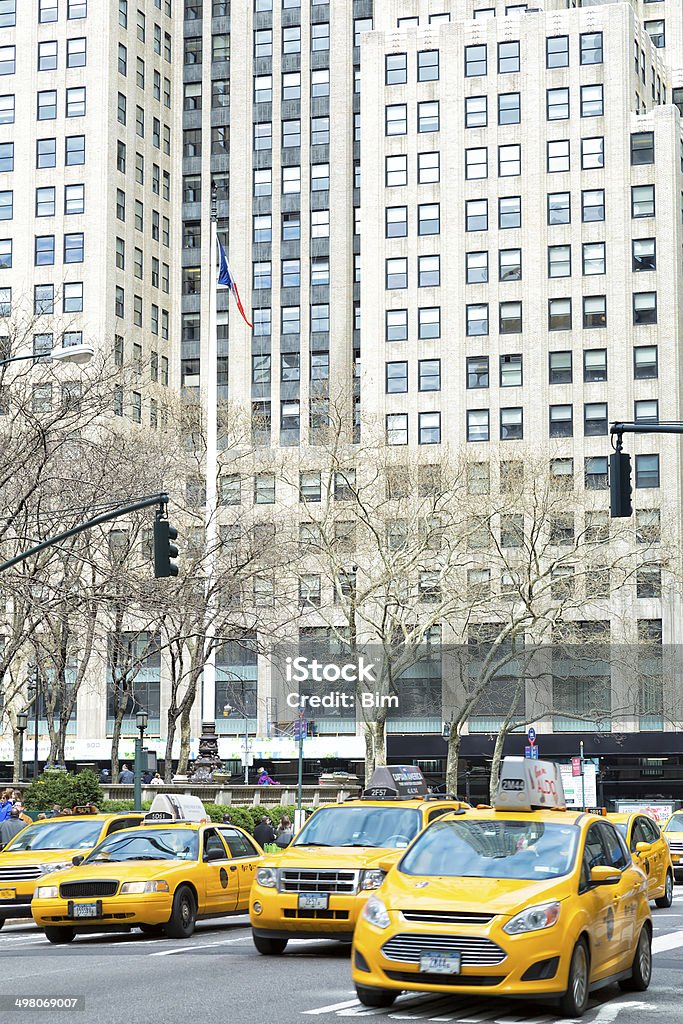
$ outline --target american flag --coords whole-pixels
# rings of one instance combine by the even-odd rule
[[[218,280],[218,284],[228,286],[233,294],[239,311],[242,317],[249,327],[253,329],[253,324],[248,321],[239,294],[235,280],[233,276],[223,247],[219,238],[217,237],[219,261]]]

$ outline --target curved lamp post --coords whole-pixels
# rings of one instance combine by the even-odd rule
[[[140,733],[135,740],[134,788],[134,810],[141,811],[142,795],[142,754],[143,750],[144,734],[148,726],[148,713],[142,710],[137,712],[136,717],[136,727]]]
[[[22,782],[23,770],[23,752],[24,734],[28,726],[28,714],[24,711],[18,713],[16,717],[16,727],[20,737],[19,744],[19,757],[18,772],[19,782]]]

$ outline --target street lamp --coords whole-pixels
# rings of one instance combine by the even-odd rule
[[[138,811],[142,811],[142,759],[144,735],[148,725],[148,714],[144,711],[139,711],[136,715],[136,726],[139,732],[139,736],[135,740],[134,788],[134,809]]]
[[[21,782],[23,774],[23,752],[24,734],[28,725],[28,716],[26,712],[19,712],[16,717],[16,727],[19,734],[19,752],[18,775],[18,781]]]
[[[71,363],[79,366],[86,365],[93,357],[95,353],[92,346],[82,344],[80,345],[68,345],[55,348],[45,355],[33,353],[25,355],[13,356],[0,359],[0,367],[16,362],[29,360],[54,361],[64,363]]]
[[[29,669],[32,673],[33,677],[28,684],[28,691],[29,703],[33,703],[34,731],[33,774],[32,772],[32,778],[35,782],[38,777],[38,758],[39,748],[38,731],[39,709],[39,671],[37,665],[29,665]]]

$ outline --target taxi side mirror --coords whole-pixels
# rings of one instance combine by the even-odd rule
[[[226,854],[222,851],[218,849],[212,849],[207,851],[204,855],[204,861],[207,862],[221,860],[226,860]]]
[[[404,851],[400,851],[392,855],[385,856],[379,861],[378,866],[383,872],[388,873],[397,863]]]
[[[651,852],[652,848],[652,844],[648,842],[638,842],[635,847],[636,853],[643,855]]]
[[[74,866],[78,866],[85,860],[84,855],[76,855],[72,857],[72,863]]]
[[[604,865],[599,865],[592,868],[590,874],[591,886],[610,885],[615,885],[619,883],[621,879],[620,873],[610,866]]]

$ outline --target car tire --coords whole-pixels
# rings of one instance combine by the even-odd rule
[[[586,941],[582,938],[576,944],[573,950],[569,966],[567,990],[561,998],[559,1004],[561,1013],[566,1017],[575,1018],[581,1017],[587,1008],[588,1004],[590,988],[590,956]]]
[[[665,892],[663,896],[655,900],[656,907],[661,908],[668,908],[672,906],[673,900],[674,879],[671,872],[667,872],[665,886]]]
[[[157,925],[143,924],[138,926],[140,931],[145,935],[151,937],[164,935],[164,925]]]
[[[384,1008],[393,1005],[398,995],[398,991],[355,985],[356,993],[359,1000],[364,1006],[376,1008]]]
[[[6,923],[6,919],[4,918],[0,918],[0,930],[3,928],[5,923]]]
[[[264,955],[268,956],[281,955],[285,950],[288,943],[288,939],[260,936],[252,933],[252,937],[254,945],[258,952]]]
[[[45,935],[49,942],[53,944],[67,944],[72,942],[75,937],[75,929],[71,927],[53,927],[49,926],[44,928]]]
[[[168,922],[164,927],[165,934],[170,938],[188,938],[194,933],[197,914],[197,907],[194,895],[189,886],[181,884],[175,892],[172,911]]]
[[[648,989],[652,974],[652,952],[651,948],[652,934],[649,925],[645,924],[640,933],[631,970],[631,977],[620,981],[619,985],[623,991],[644,991]]]

